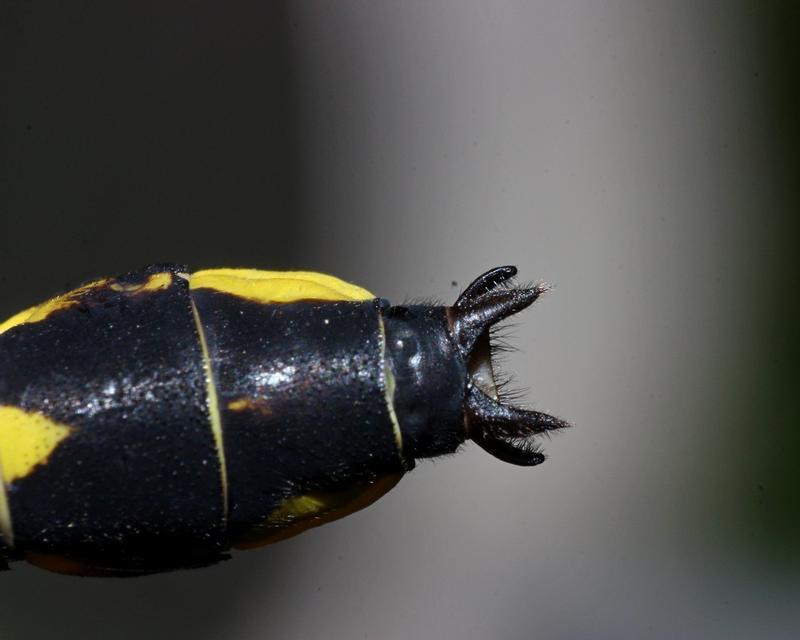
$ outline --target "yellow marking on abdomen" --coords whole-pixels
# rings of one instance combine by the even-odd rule
[[[36,307],[31,307],[12,316],[0,324],[0,334],[1,334],[18,325],[25,323],[30,315],[35,311]]]
[[[19,408],[10,406],[0,406],[0,461],[2,465],[3,480],[6,487],[18,479],[26,477],[39,465],[45,464],[55,449],[74,429],[70,426],[58,423],[39,412],[29,412]]]
[[[223,510],[226,520],[228,512],[228,487],[226,461],[220,410],[212,364],[204,331],[197,308],[192,301],[193,316],[199,337],[206,377],[207,399],[211,426],[220,466],[221,481],[222,485]]]
[[[29,412],[19,408],[10,406],[0,406],[0,530],[9,545],[13,546],[14,536],[7,491],[9,486],[16,480],[26,477],[40,465],[44,465],[58,445],[72,432],[73,428],[59,423],[38,412]]]
[[[199,271],[193,274],[190,281],[190,289],[210,289],[229,294],[260,303],[286,303],[304,300],[348,301],[362,301],[374,299],[375,296],[365,289],[330,275],[315,272],[293,271],[266,271],[250,269],[215,269]]]
[[[140,283],[136,284],[115,282],[110,285],[111,289],[118,292],[123,292],[135,295],[142,293],[163,290],[167,289],[172,283],[172,274],[169,272],[163,272],[150,275],[145,283]]]
[[[4,321],[0,325],[0,335],[18,325],[39,322],[44,320],[52,314],[58,311],[70,308],[79,304],[80,297],[91,290],[105,285],[109,280],[102,279],[87,284],[18,313]]]
[[[272,410],[266,400],[262,399],[242,398],[228,402],[228,406],[229,411],[239,412],[248,411],[260,414],[264,416],[268,416],[272,414]]]
[[[399,482],[402,474],[390,474],[376,479],[357,483],[348,488],[335,491],[320,491],[289,498],[270,514],[265,522],[257,525],[242,538],[233,542],[232,546],[237,549],[248,549],[271,544],[292,537],[309,529],[344,517],[368,506],[380,498]]]

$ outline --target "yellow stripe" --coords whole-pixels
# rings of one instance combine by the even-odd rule
[[[25,323],[35,310],[38,307],[31,307],[12,316],[0,324],[0,334],[1,334],[18,325]]]
[[[303,300],[351,301],[361,301],[374,299],[374,295],[367,290],[330,275],[314,272],[292,271],[266,271],[250,269],[216,269],[196,272],[191,276],[190,289],[211,289],[260,303],[285,303]]]
[[[108,279],[101,279],[82,286],[74,290],[56,297],[16,314],[0,324],[0,334],[5,332],[14,327],[22,324],[39,322],[44,320],[52,314],[58,311],[78,305],[81,297],[93,289],[99,288],[107,283]]]
[[[223,494],[223,508],[226,519],[228,512],[228,488],[226,462],[222,430],[222,424],[214,375],[204,330],[202,326],[198,310],[192,301],[193,314],[200,341],[206,375],[207,399],[211,425],[219,460]]]
[[[12,548],[14,543],[13,528],[8,500],[6,483],[3,479],[3,473],[2,460],[0,460],[0,533],[8,546]]]
[[[403,441],[401,428],[394,407],[394,400],[396,388],[396,380],[386,357],[386,337],[383,317],[379,314],[379,324],[381,340],[381,361],[383,364],[385,382],[384,395],[388,411],[393,428],[394,436],[399,455],[404,468],[407,468],[406,462],[403,452]]]
[[[172,283],[172,274],[168,272],[159,272],[149,276],[146,282],[138,284],[128,284],[116,282],[112,279],[106,278],[94,281],[20,312],[0,323],[0,335],[18,325],[43,321],[55,312],[73,307],[79,304],[82,297],[91,291],[107,285],[112,291],[136,294],[167,289]]]

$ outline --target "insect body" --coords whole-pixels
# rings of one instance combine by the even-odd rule
[[[420,459],[454,452],[468,437],[499,458],[516,464],[535,465],[544,458],[531,442],[534,435],[565,426],[552,416],[509,406],[498,401],[488,353],[490,326],[532,304],[542,287],[512,288],[506,283],[517,271],[512,267],[495,268],[472,283],[452,307],[419,305],[393,306],[363,289],[325,274],[223,269],[187,273],[185,268],[159,264],[121,276],[97,280],[18,314],[0,324],[0,566],[21,558],[49,570],[78,575],[134,575],[212,564],[228,557],[230,548],[247,548],[274,542],[362,508],[390,489]]]

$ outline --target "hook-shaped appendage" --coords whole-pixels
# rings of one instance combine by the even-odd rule
[[[544,434],[570,426],[567,422],[545,413],[505,405],[493,399],[474,385],[468,391],[466,402],[466,424],[468,436],[480,446],[493,455],[509,463],[525,466],[534,466],[544,461],[545,457],[533,440],[534,435]]]
[[[465,403],[465,417],[467,436],[494,456],[513,464],[531,466],[542,463],[545,458],[533,440],[534,436],[547,433],[569,426],[566,422],[547,414],[506,405],[483,390],[476,376],[469,380]],[[479,344],[488,345],[488,332],[492,326],[530,306],[548,288],[543,283],[524,288],[500,287],[517,274],[514,266],[497,267],[482,275],[467,287],[450,311],[452,333],[462,357],[469,363],[480,348]]]
[[[467,306],[471,302],[485,293],[495,288],[504,282],[516,276],[518,271],[515,266],[509,265],[494,268],[476,278],[462,293],[454,305],[455,309]]]
[[[546,289],[545,285],[536,285],[531,288],[525,289],[512,289],[490,290],[460,307],[454,307],[452,315],[453,321],[453,332],[457,340],[459,348],[463,356],[467,359],[479,337],[483,334],[493,325],[521,311],[531,305]]]

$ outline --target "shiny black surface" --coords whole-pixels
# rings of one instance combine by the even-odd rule
[[[55,313],[40,322],[21,325],[0,336],[0,403],[39,412],[74,429],[43,464],[9,486],[8,494],[15,535],[15,551],[59,555],[93,566],[132,571],[149,571],[214,562],[226,548],[220,471],[208,416],[204,368],[186,281],[174,276],[168,289],[131,294],[102,287],[82,297],[79,305]],[[121,284],[131,285],[165,269],[156,266],[118,279]]]
[[[390,307],[384,315],[386,335],[387,358],[396,380],[395,409],[401,426],[405,454],[410,458],[425,458],[454,452],[466,437],[464,426],[464,398],[467,381],[467,366],[451,337],[445,307],[416,305]]]
[[[228,471],[230,536],[234,540],[265,520],[284,499],[319,490],[336,490],[389,473],[404,472],[386,402],[379,318],[381,302],[304,302],[266,305],[210,290],[199,289],[192,293],[203,324],[213,365],[221,412]]]

